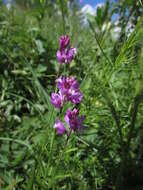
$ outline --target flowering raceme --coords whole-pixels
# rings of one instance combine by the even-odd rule
[[[58,50],[56,55],[57,57],[57,59],[60,65],[61,64],[65,63],[69,64],[76,55],[76,48],[71,47],[69,46],[70,42],[69,36],[65,35],[67,36],[61,36],[60,39],[60,46],[59,50]]]
[[[55,108],[60,109],[60,113],[62,113],[62,108],[66,102],[69,102],[75,105],[81,103],[83,96],[83,95],[80,90],[79,85],[76,79],[72,75],[72,77],[65,76],[61,76],[56,79],[56,83],[58,90],[58,92],[53,92],[51,95],[51,102],[54,106]],[[64,117],[64,119],[66,123],[69,127],[69,134],[65,127],[63,122],[59,119],[57,119],[53,127],[54,128],[56,129],[57,133],[57,134],[62,135],[67,134],[68,139],[72,131],[80,132],[83,128],[83,121],[85,118],[85,116],[79,116],[79,109],[73,108],[75,109],[68,109]],[[70,40],[69,36],[65,35],[66,36],[61,36],[60,39],[59,46],[60,46],[58,51],[57,52],[57,59],[60,64],[65,63],[70,63],[75,56],[76,54],[76,48],[74,48],[70,47]]]

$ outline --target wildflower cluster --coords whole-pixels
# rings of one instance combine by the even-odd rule
[[[58,90],[58,92],[53,92],[51,95],[51,102],[54,106],[56,108],[62,110],[62,107],[68,102],[69,102],[74,105],[74,107],[82,101],[83,95],[80,90],[77,80],[73,76],[71,77],[65,76],[61,76],[56,79],[56,83]],[[57,59],[60,65],[61,64],[69,64],[74,58],[76,54],[76,48],[70,47],[70,40],[69,36],[61,36],[60,39],[60,46],[58,51],[57,52]],[[81,131],[83,127],[82,123],[85,118],[85,116],[79,116],[79,109],[76,108],[72,109],[69,108],[66,113],[64,117],[64,119],[66,123],[66,125],[68,125],[70,129],[70,133],[72,131]],[[57,134],[62,135],[67,133],[68,132],[63,122],[58,118],[57,118],[55,123],[54,126],[57,132]]]

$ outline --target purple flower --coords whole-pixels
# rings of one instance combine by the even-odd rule
[[[79,88],[79,86],[76,79],[73,77],[66,77],[62,76],[57,79],[57,84],[58,88],[62,94],[66,94],[70,91],[68,90],[78,90]]]
[[[67,55],[67,63],[70,63],[75,56],[76,56],[77,52],[76,48],[70,48],[69,50],[68,48]]]
[[[59,95],[58,93],[52,93],[51,96],[51,102],[55,107],[56,108],[61,108],[63,105],[65,101],[64,98],[64,97],[59,91]]]
[[[64,118],[66,122],[70,127],[72,130],[77,131],[81,131],[83,127],[82,123],[83,123],[84,118],[85,120],[85,116],[83,116],[79,117],[79,110],[75,108],[73,110],[69,109],[68,109]]]
[[[70,39],[68,35],[64,35],[66,36],[61,36],[60,39],[60,43],[59,41],[60,46],[59,50],[58,50],[56,55],[57,59],[60,64],[64,63],[68,63],[66,64],[70,63],[75,56],[77,52],[76,53],[76,48],[70,47],[69,48],[70,40]]]
[[[53,127],[54,128],[56,129],[57,133],[57,134],[62,135],[64,135],[66,132],[66,128],[65,128],[63,123],[58,119],[57,119]]]
[[[63,49],[67,48],[68,44],[69,46],[70,40],[70,39],[68,35],[64,35],[66,36],[61,36],[60,39],[60,50],[65,50]]]
[[[57,85],[61,94],[65,96],[67,101],[71,101],[71,103],[78,104],[82,101],[83,95],[80,91],[79,86],[76,79],[74,77],[68,78],[70,77],[61,77],[57,79]]]
[[[68,49],[58,50],[56,56],[59,63],[61,64],[65,63],[69,64],[75,56],[76,54],[76,48],[70,48]]]
[[[72,103],[74,104],[78,104],[82,101],[83,95],[80,91],[73,91],[75,90],[71,91],[69,98]]]
[[[65,50],[58,50],[56,55],[57,57],[57,59],[60,64],[65,63],[67,63],[67,56]]]

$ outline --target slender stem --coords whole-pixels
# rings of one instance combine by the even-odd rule
[[[51,113],[49,121],[49,125],[51,122],[51,120],[53,116],[54,111],[54,107],[53,106]],[[61,68],[61,64],[60,63],[59,67],[56,77],[56,79],[59,77]],[[55,82],[55,86],[54,91],[56,92],[57,91],[57,87]]]
[[[96,41],[103,55],[108,63],[112,66],[113,66],[113,63],[112,62],[105,53],[101,46],[101,45],[97,37],[97,35],[93,27],[91,22],[88,20],[89,25],[94,34]]]
[[[124,144],[123,141],[123,137],[121,128],[120,124],[120,120],[119,116],[118,116],[116,111],[115,108],[111,102],[109,102],[108,105],[109,106],[113,117],[115,121],[116,125],[117,126],[120,139],[121,148],[123,148]]]
[[[59,163],[61,160],[63,156],[67,146],[71,133],[72,133],[72,129],[71,128],[68,134],[67,133],[67,138],[65,142],[63,150],[59,158],[59,160],[57,165],[58,167]]]
[[[69,133],[68,133],[66,141],[64,146],[63,153],[65,152],[67,145],[69,139],[72,132],[72,129],[70,129]]]
[[[78,141],[79,141],[84,144],[88,147],[92,149],[96,154],[97,150],[94,145],[89,142],[85,141],[85,139],[80,138],[82,137],[77,136]]]
[[[63,34],[65,34],[65,20],[64,7],[64,0],[60,0],[60,6],[62,15],[62,19],[63,29]]]
[[[52,154],[53,151],[52,151],[54,143],[55,135],[55,131],[53,131],[53,132],[50,144],[50,150],[48,162],[48,168],[50,163],[51,162]],[[54,110],[54,106],[52,109],[51,115],[49,120],[49,124],[50,124],[53,116]],[[59,65],[59,68],[57,73],[57,77],[56,77],[57,79],[60,73],[61,65]],[[55,85],[55,91],[54,89],[55,93],[57,88],[56,87],[56,83]],[[61,113],[61,110],[60,111]]]
[[[59,64],[59,67],[56,78],[58,78],[60,74],[61,66],[61,64]]]
[[[111,102],[109,100],[108,105],[110,108],[112,115],[114,119],[115,120],[119,135],[120,139],[121,154],[120,158],[121,156],[121,163],[120,168],[116,181],[116,188],[117,190],[121,190],[121,189],[123,190],[123,185],[124,181],[123,174],[126,162],[125,159],[126,161],[126,155],[124,145],[122,132],[120,124],[120,119],[115,109],[115,108]]]
[[[60,156],[59,155],[59,159],[57,163],[55,169],[55,173],[57,171],[59,164],[64,155],[64,153],[66,149],[70,136],[72,132],[72,130],[71,128],[68,134],[67,133],[67,138],[65,142],[63,150]],[[52,179],[53,180],[54,173],[53,172]],[[54,188],[54,183],[53,185],[53,190]],[[52,173],[52,170],[51,171]],[[50,174],[51,176],[51,173]]]
[[[143,5],[143,4],[141,0],[139,0],[139,1],[141,5],[142,7]]]
[[[136,119],[139,105],[143,97],[143,96],[142,92],[141,94],[137,95],[134,100],[134,105],[132,111],[132,117],[131,121],[130,130],[128,135],[127,142],[124,152],[122,156],[121,164],[119,174],[116,181],[116,189],[119,190],[123,189],[124,183],[124,174],[123,172],[125,171],[127,163],[130,150],[130,145],[134,130],[135,126]]]
[[[143,93],[142,93],[138,95],[137,95],[134,100],[134,104],[132,114],[131,124],[130,129],[127,140],[127,152],[129,152],[131,140],[132,138],[135,126],[136,119],[139,105],[140,105],[140,103],[143,98]]]

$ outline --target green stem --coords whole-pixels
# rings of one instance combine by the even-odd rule
[[[143,93],[140,93],[140,94],[136,96],[134,100],[134,104],[132,114],[131,124],[130,129],[127,140],[127,152],[129,152],[131,140],[132,138],[135,126],[136,119],[139,105],[140,105],[141,101],[143,98]]]
[[[135,126],[136,119],[139,105],[143,97],[143,94],[141,93],[135,97],[134,101],[134,105],[132,111],[132,117],[131,122],[130,129],[127,140],[127,143],[123,153],[122,154],[121,160],[121,164],[119,173],[117,177],[116,184],[116,189],[118,190],[122,190],[120,189],[124,190],[124,173],[126,169],[129,156],[130,151],[130,147],[131,139],[132,139]]]
[[[113,63],[112,62],[105,53],[104,50],[103,50],[99,40],[95,31],[93,27],[91,22],[88,20],[89,25],[93,33],[94,33],[95,39],[100,49],[100,50],[105,58],[106,62],[108,62],[112,67],[113,65]]]
[[[66,149],[68,141],[72,132],[72,129],[70,129],[69,133],[68,133],[66,141],[64,147],[62,155],[63,155]],[[61,157],[62,157],[62,156],[61,155]]]
[[[64,7],[64,0],[60,0],[60,6],[62,15],[62,19],[63,29],[63,34],[65,34],[65,20]]]
[[[123,137],[121,128],[120,124],[120,120],[119,116],[116,111],[115,108],[111,102],[109,102],[108,105],[110,108],[111,112],[116,124],[118,131],[120,139],[120,144],[123,151],[124,144],[123,141]]]
[[[52,155],[53,150],[52,152],[53,149],[54,142],[55,136],[55,131],[53,130],[52,136],[50,144],[50,149],[48,163],[48,168],[49,166],[51,161]],[[50,124],[53,117],[54,110],[54,106],[52,109],[52,110],[49,121],[49,125]],[[61,68],[61,65],[59,65],[59,68],[57,74],[57,79],[59,76]],[[57,89],[56,86],[55,84],[55,86],[55,93]],[[61,114],[61,113],[60,112],[60,114]]]
[[[65,142],[63,150],[60,156],[59,155],[59,160],[56,166],[57,166],[56,168],[56,170],[58,166],[61,160],[62,159],[67,146],[70,136],[72,132],[72,130],[71,128],[68,134],[67,133],[67,138]]]
[[[117,113],[114,106],[113,105],[109,100],[108,105],[110,108],[111,112],[116,124],[118,131],[120,139],[121,155],[120,157],[121,161],[120,169],[116,180],[116,190],[124,190],[123,185],[124,187],[123,183],[124,185],[124,175],[123,173],[125,168],[126,162],[126,154],[124,145],[122,132],[121,128],[119,115]]]
[[[67,138],[65,142],[63,150],[60,156],[59,155],[59,159],[57,163],[55,168],[55,172],[56,172],[58,168],[59,164],[61,160],[64,156],[65,151],[69,140],[70,136],[72,132],[72,130],[71,128],[68,134],[67,133]],[[53,172],[52,179],[53,181],[53,178],[55,173],[54,174]],[[52,170],[51,171],[52,173]],[[51,174],[50,173],[50,175],[51,175]],[[53,188],[54,188],[54,187],[53,186]]]

